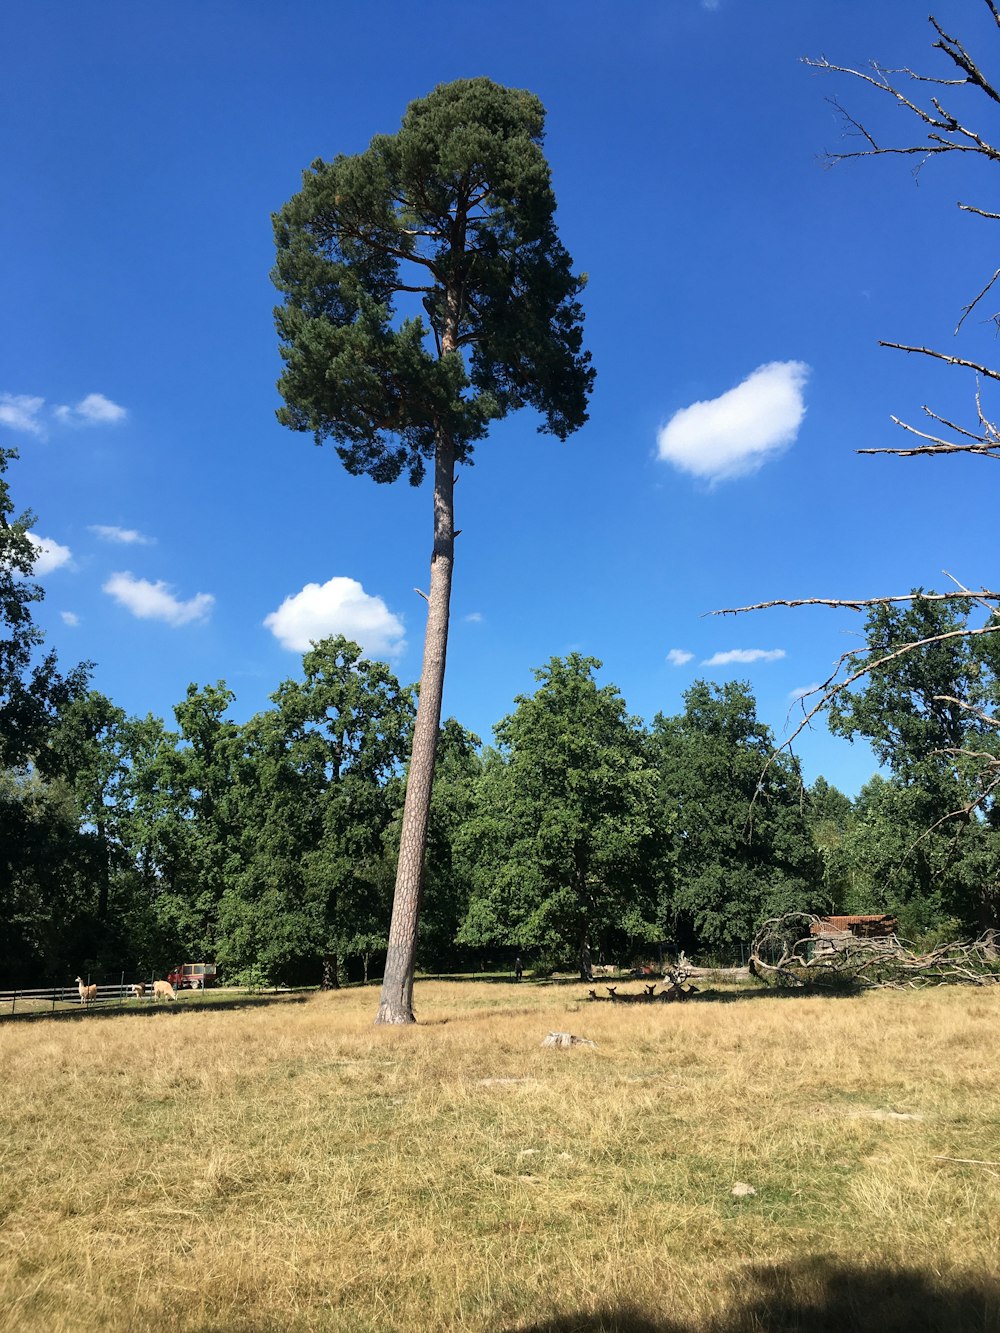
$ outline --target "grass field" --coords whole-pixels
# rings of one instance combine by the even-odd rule
[[[586,987],[430,982],[417,983],[418,1027],[374,1029],[375,989],[284,997],[235,1011],[187,1003],[71,1020],[0,1024],[0,1328],[7,1330],[508,1330],[745,1333],[756,1331],[1000,1330],[1000,1083],[997,1072],[1000,991],[957,989],[830,998],[718,993],[678,1005],[624,1006],[584,1002]],[[597,1047],[558,1051],[539,1046],[551,1028],[593,1038]],[[756,1193],[733,1197],[738,1182]]]

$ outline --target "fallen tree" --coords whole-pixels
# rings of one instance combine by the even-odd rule
[[[839,935],[825,932],[821,917],[804,913],[791,913],[770,919],[762,924],[751,946],[751,971],[759,980],[776,987],[847,989],[905,989],[947,984],[988,985],[1000,982],[1000,934],[990,930],[971,942],[952,941],[922,952],[895,935],[866,939],[847,932]]]

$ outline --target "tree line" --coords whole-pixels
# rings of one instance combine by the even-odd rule
[[[972,607],[919,599],[905,609],[879,606],[868,617],[868,648],[890,661],[833,704],[828,721],[837,735],[868,738],[884,768],[853,800],[822,779],[805,786],[796,759],[776,750],[747,682],[695,681],[676,715],[632,716],[617,686],[599,683],[600,661],[575,652],[539,667],[534,691],[517,697],[487,746],[453,718],[441,726],[426,855],[417,964],[426,969],[459,970],[523,958],[532,969],[576,968],[684,951],[705,960],[738,961],[761,920],[785,911],[893,912],[909,937],[958,934],[996,925],[1000,885],[1000,810],[980,786],[1000,743],[985,711],[996,704],[998,663],[994,638],[956,635]],[[190,685],[172,720],[130,716],[92,686],[88,664],[65,672],[44,646],[31,612],[44,593],[32,579],[31,514],[16,516],[6,480],[0,473],[0,985],[165,968],[182,960],[216,961],[229,981],[336,985],[381,971],[387,942],[417,691],[343,637],[316,643],[262,711],[240,724],[229,715],[235,697],[224,683]],[[891,644],[933,637],[927,651],[891,658]],[[947,702],[978,699],[978,711]]]

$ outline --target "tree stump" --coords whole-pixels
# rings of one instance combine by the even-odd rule
[[[550,1032],[541,1043],[542,1047],[557,1048],[566,1048],[577,1046],[595,1047],[596,1043],[591,1040],[565,1032]]]

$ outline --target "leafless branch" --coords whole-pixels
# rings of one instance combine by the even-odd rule
[[[934,695],[934,700],[954,704],[964,710],[970,712],[981,721],[989,725],[1000,728],[1000,719],[987,714],[967,701],[950,695]]]
[[[959,580],[947,570],[943,570],[944,575],[956,585],[960,596],[967,596],[975,603],[979,605],[990,615],[994,614],[994,608],[989,605],[989,599],[983,594],[978,593],[968,588]]]
[[[965,805],[938,818],[913,841],[904,853],[903,860],[909,857],[917,847],[935,831],[946,824],[957,821],[957,827],[946,853],[946,858],[950,859],[957,846],[964,828],[968,825],[975,810],[981,807],[1000,783],[1000,773],[979,795]],[[935,753],[966,753],[950,747],[948,751],[939,751]]]
[[[971,629],[965,628],[944,632],[900,645],[879,657],[865,663],[839,681],[838,677],[846,663],[866,653],[874,653],[876,649],[866,648],[842,654],[828,678],[799,700],[803,710],[803,717],[789,737],[774,749],[762,768],[757,791],[751,802],[751,813],[762,789],[763,780],[781,753],[786,749],[791,753],[794,742],[811,724],[814,718],[859,679],[912,652],[939,643],[1000,633],[1000,620],[996,623]],[[868,603],[815,599],[776,601],[740,608],[732,608],[711,614],[733,614],[781,605],[790,606],[817,604],[860,609],[860,605],[912,600],[920,595],[914,594],[907,598],[877,598]],[[929,594],[927,600],[963,599],[963,594]],[[816,696],[820,699],[810,707],[806,708],[805,699]],[[999,594],[989,594],[995,600]]]
[[[732,615],[778,607],[795,607],[818,605],[838,609],[851,609],[859,612],[864,608],[897,603],[910,603],[916,601],[938,602],[965,601],[971,599],[1000,602],[1000,591],[991,591],[984,589],[974,592],[963,588],[961,591],[942,593],[913,592],[905,595],[853,599],[811,598],[789,599],[779,599],[733,608],[724,608],[709,612],[708,615]]]
[[[965,320],[979,302],[987,293],[1000,276],[1000,269],[998,269],[976,297],[968,304],[963,309],[962,315],[954,331],[955,336],[959,332]]]
[[[943,51],[966,75],[966,81],[976,85],[994,101],[1000,103],[1000,95],[985,78],[959,40],[946,34],[933,16],[929,16],[929,21],[938,33],[941,40],[933,44],[935,48]]]
[[[885,347],[928,356],[943,361],[948,364],[961,366],[973,370],[987,378],[1000,381],[1000,371],[982,365],[959,357],[952,356],[929,348],[907,345],[889,341],[880,340],[879,345]]]
[[[957,206],[960,210],[970,212],[986,218],[995,220],[1000,219],[1000,213],[991,212],[977,207],[959,202]]]
[[[931,435],[918,429],[896,417],[891,415],[891,420],[904,430],[928,441],[927,445],[917,445],[906,448],[876,447],[855,450],[858,454],[871,455],[890,455],[899,457],[932,456],[947,454],[964,453],[983,457],[1000,458],[1000,445],[985,441],[977,441],[967,444],[961,444]]]

